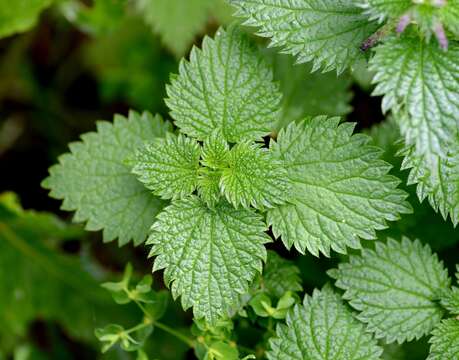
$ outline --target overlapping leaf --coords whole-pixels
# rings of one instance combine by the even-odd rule
[[[201,149],[199,144],[193,140],[182,135],[177,136],[172,134],[166,134],[166,138],[158,138],[141,149],[137,152],[135,165],[132,170],[143,184],[155,194],[165,199],[179,198],[191,194],[196,189],[198,181],[198,172],[200,165]]]
[[[372,127],[368,133],[373,139],[373,144],[380,147],[384,150],[383,159],[394,166],[392,173],[402,180],[401,188],[409,193],[409,201],[413,206],[413,213],[402,216],[400,220],[389,225],[388,229],[378,232],[378,239],[386,239],[387,237],[398,238],[405,236],[414,239],[418,238],[421,242],[426,243],[435,251],[442,250],[450,248],[459,242],[459,233],[450,222],[446,222],[439,213],[435,212],[428,202],[424,202],[420,203],[417,198],[415,187],[406,185],[406,181],[408,177],[408,171],[400,171],[403,158],[398,155],[403,143],[398,125],[392,116],[383,122]]]
[[[271,349],[267,355],[268,359],[275,360],[356,360],[360,359],[371,360],[379,359],[382,351],[370,334],[366,333],[363,325],[356,320],[351,312],[342,302],[339,295],[334,293],[330,286],[325,286],[321,291],[315,290],[312,297],[305,296],[303,305],[296,305],[292,311],[287,315],[286,325],[279,325],[276,332],[277,336],[271,339],[270,343]]]
[[[285,51],[298,57],[299,62],[314,61],[314,70],[320,68],[326,71],[336,69],[340,73],[362,56],[359,47],[377,28],[377,24],[368,21],[369,19],[357,5],[355,1],[348,0],[229,0],[238,10],[237,14],[247,19],[246,24],[259,27],[259,35],[271,38],[272,46],[282,46]]]
[[[164,277],[166,282],[170,287],[174,297],[181,296],[182,305],[186,309],[192,306],[196,318],[204,318],[211,323],[215,323],[219,318],[230,314],[238,304],[240,295],[248,290],[248,285],[254,278],[257,272],[261,272],[262,260],[266,260],[266,251],[263,245],[271,239],[264,233],[266,227],[260,216],[248,209],[235,209],[224,201],[210,209],[204,202],[195,196],[175,201],[158,215],[158,219],[154,224],[147,244],[153,244],[150,255],[156,255],[153,271],[165,268]]]
[[[442,321],[432,332],[432,337],[429,341],[431,344],[430,352],[427,360],[455,360],[459,358],[459,320],[455,318],[451,318]]]
[[[125,162],[133,157],[136,151],[143,143],[165,135],[170,126],[159,117],[155,118],[147,113],[140,115],[132,111],[127,119],[118,115],[114,118],[114,123],[102,122],[97,123],[97,133],[87,133],[82,136],[82,142],[70,143],[70,152],[61,156],[58,164],[50,168],[50,176],[42,182],[44,187],[51,190],[50,196],[59,199],[63,199],[62,210],[76,211],[74,219],[77,222],[87,222],[86,229],[91,230],[103,230],[104,241],[110,241],[116,238],[121,246],[132,239],[136,245],[143,242],[156,214],[163,208],[164,203],[141,184],[131,172],[130,166]]]
[[[383,96],[383,111],[394,110],[406,142],[404,168],[412,168],[408,183],[418,183],[418,195],[421,200],[427,197],[432,206],[440,211],[445,218],[449,213],[453,223],[457,223],[459,215],[459,137],[459,68],[459,45],[453,44],[447,52],[440,50],[436,44],[419,42],[417,38],[403,37],[399,39],[393,38],[377,48],[375,56],[371,62],[371,68],[376,71],[375,80],[378,84],[374,93]]]
[[[175,55],[179,57],[184,55],[189,48],[196,36],[204,32],[206,26],[211,18],[226,21],[230,19],[230,11],[229,7],[224,0],[162,0],[136,0],[137,7],[147,23],[152,27],[154,31],[160,35],[165,45],[172,50]]]
[[[289,249],[292,245],[301,252],[307,250],[316,256],[321,252],[328,256],[330,249],[343,253],[347,252],[345,247],[360,248],[359,237],[366,239],[375,239],[375,230],[387,228],[386,221],[399,219],[399,213],[410,212],[410,206],[404,199],[408,196],[404,191],[397,189],[399,179],[387,174],[391,166],[380,159],[381,149],[368,145],[370,138],[362,134],[352,134],[354,124],[349,123],[339,124],[339,118],[316,117],[297,124],[291,124],[279,133],[278,142],[272,145],[275,155],[284,162],[289,179],[292,184],[291,197],[286,204],[268,211],[268,222],[272,227],[274,235],[280,238]]]
[[[457,286],[453,286],[453,287],[444,293],[441,297],[441,305],[446,309],[452,314],[457,315],[459,315],[459,289]],[[457,272],[456,275],[456,280],[459,281],[459,272]],[[459,271],[459,265],[456,265],[457,270]]]
[[[285,169],[282,162],[272,156],[271,152],[254,144],[243,142],[234,146],[228,154],[226,161],[226,166],[222,171],[222,176],[220,181],[220,185],[222,192],[230,202],[236,207],[240,205],[247,207],[251,205],[257,208],[270,208],[278,204],[284,203],[289,191],[289,183]]]
[[[400,243],[390,238],[386,244],[378,242],[375,250],[364,249],[361,256],[351,256],[349,262],[340,264],[338,268],[328,273],[337,280],[335,285],[345,290],[344,298],[350,301],[351,306],[360,311],[358,319],[368,324],[368,329],[376,334],[376,338],[385,338],[389,343],[395,341],[400,343],[417,339],[429,333],[440,321],[443,315],[443,311],[438,302],[441,295],[449,286],[450,280],[446,270],[427,245],[422,245],[418,240],[414,241],[404,238]]]
[[[281,96],[276,85],[272,80],[272,72],[255,48],[246,37],[233,27],[225,31],[221,29],[217,32],[215,39],[205,38],[201,50],[194,48],[191,53],[189,62],[184,60],[180,64],[179,75],[173,76],[171,85],[166,88],[169,98],[165,101],[171,110],[171,114],[180,130],[190,136],[203,140],[212,133],[213,129],[220,128],[227,142],[238,142],[243,139],[258,139],[270,132],[274,126],[279,112]]]

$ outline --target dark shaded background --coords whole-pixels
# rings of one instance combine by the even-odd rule
[[[120,53],[107,53],[106,57],[93,54],[95,39],[81,31],[53,12],[46,12],[34,29],[26,33],[9,37],[0,41],[0,191],[10,190],[19,194],[24,208],[52,212],[69,221],[72,215],[60,210],[60,201],[50,199],[39,183],[48,175],[47,168],[55,163],[58,156],[67,151],[69,142],[78,140],[82,133],[95,130],[95,121],[100,119],[111,120],[116,112],[127,116],[129,109],[159,113],[168,118],[167,110],[162,99],[165,95],[164,87],[171,72],[177,71],[177,60],[150,31],[144,30],[144,35],[137,37],[138,45],[125,52],[131,54],[133,59],[120,60],[125,66],[126,74],[138,80],[123,86],[108,82],[103,72]],[[149,273],[151,269],[151,261],[146,260],[146,248],[129,245],[119,249],[116,243],[103,244],[99,233],[88,233],[81,239],[64,242],[61,246],[63,251],[72,254],[77,254],[86,246],[98,264],[113,271],[121,272],[127,261],[131,261],[138,272]],[[28,339],[51,358],[60,359],[91,359],[97,357],[98,349],[72,340],[59,325],[38,319],[30,327]],[[268,246],[287,258],[295,260],[301,269],[305,290],[309,292],[328,281],[325,271],[337,262],[338,256],[329,259],[300,256],[294,251],[288,252],[279,241]],[[380,98],[370,96],[370,89],[363,89],[355,81],[351,88],[353,95],[351,103],[352,111],[346,118],[356,122],[358,132],[382,121],[384,117],[380,110]],[[173,340],[161,334],[158,340],[162,345],[161,355],[166,359],[178,359],[185,350]],[[179,326],[191,325],[190,312],[184,313],[177,305],[171,307],[167,320]],[[438,248],[440,255],[451,269],[455,261],[453,248],[458,249],[455,241],[447,246]],[[408,345],[408,352],[414,360],[418,351],[421,359],[428,345],[424,341]],[[246,329],[243,338],[246,346],[252,346],[261,336],[256,329]],[[442,220],[435,216],[435,222],[441,229],[433,228],[432,238],[445,229]],[[401,226],[404,232],[416,231],[418,219],[414,219],[414,224]],[[430,221],[433,215],[427,204],[423,207],[426,221]],[[211,34],[216,30],[217,24],[210,20],[206,33]],[[155,274],[155,283],[162,287],[161,274]],[[457,234],[451,225],[448,235],[457,238]],[[412,187],[411,203],[417,201]],[[398,233],[396,227],[387,234]],[[196,44],[200,43],[202,36],[195,39]],[[195,358],[189,350],[187,358]]]

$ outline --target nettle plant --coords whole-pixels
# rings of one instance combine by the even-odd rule
[[[104,241],[118,240],[120,246],[132,241],[136,246],[146,241],[154,261],[153,271],[164,270],[164,282],[185,309],[192,308],[194,323],[191,337],[158,322],[164,310],[164,295],[151,289],[151,275],[132,286],[129,266],[121,282],[105,284],[118,304],[135,302],[145,314],[144,321],[129,330],[115,324],[96,331],[106,350],[119,342],[124,350],[136,350],[143,359],[142,346],[155,326],[184,340],[200,359],[234,359],[266,356],[270,359],[381,359],[383,342],[407,342],[431,334],[430,359],[459,359],[459,289],[452,286],[446,269],[426,244],[405,238],[361,245],[361,239],[370,240],[391,221],[412,210],[397,178],[389,174],[391,165],[381,159],[382,150],[370,144],[369,136],[353,132],[354,124],[333,117],[319,116],[291,123],[273,133],[282,113],[282,97],[269,65],[249,38],[235,25],[217,31],[214,39],[205,38],[201,49],[193,48],[188,60],[181,61],[178,75],[172,76],[166,101],[176,128],[158,116],[131,112],[127,118],[116,114],[113,123],[98,122],[96,132],[82,135],[82,141],[70,144],[70,153],[62,155],[43,184],[54,198],[63,199],[63,209],[75,211],[75,221],[86,222],[87,230],[103,230]],[[367,59],[374,74],[375,95],[383,95],[383,111],[391,111],[403,137],[403,169],[411,168],[408,183],[417,183],[417,196],[457,224],[459,212],[459,44],[459,2],[450,0],[370,0],[359,3],[343,0],[231,0],[240,15],[285,52],[296,55],[299,62],[312,61],[314,70],[341,72]],[[297,266],[265,248],[266,243],[280,240],[288,250],[293,247],[300,253],[330,256],[332,251],[343,255],[343,262],[328,273],[336,282],[298,300],[302,289]],[[257,322],[267,331],[263,340],[269,343],[267,353],[238,346],[233,319],[245,317]],[[348,249],[360,249],[344,259]]]

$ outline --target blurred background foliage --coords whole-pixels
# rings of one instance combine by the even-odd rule
[[[117,348],[102,355],[94,333],[95,328],[111,322],[118,322],[129,326],[138,322],[142,315],[134,306],[117,306],[99,285],[102,281],[119,278],[127,262],[132,262],[137,276],[150,273],[152,265],[146,259],[147,250],[142,246],[136,248],[129,244],[119,249],[115,242],[103,244],[99,233],[87,233],[78,225],[71,225],[71,215],[60,210],[58,201],[50,199],[40,184],[58,155],[66,151],[68,142],[77,141],[82,133],[95,130],[95,120],[111,120],[115,113],[127,114],[129,109],[158,113],[168,118],[163,98],[170,73],[177,70],[179,59],[186,56],[193,45],[199,45],[205,35],[212,36],[219,27],[233,21],[231,8],[220,0],[0,0],[0,148],[0,359],[130,359],[130,355]],[[356,128],[371,135],[375,144],[385,149],[385,159],[395,166],[393,172],[406,182],[407,174],[399,170],[401,161],[397,156],[399,134],[396,126],[380,112],[380,98],[371,97],[371,75],[363,63],[338,77],[333,73],[312,73],[310,64],[296,65],[292,57],[278,54],[272,49],[266,49],[266,41],[254,37],[267,61],[273,65],[275,77],[284,95],[282,114],[272,136],[284,125],[308,115],[338,115],[357,123]],[[429,243],[452,270],[459,240],[459,232],[432,210],[427,203],[419,204],[414,187],[401,186],[409,191],[414,214],[405,216],[378,235],[399,238],[402,234]],[[279,242],[268,245],[279,254],[293,261],[299,269],[304,291],[310,292],[328,281],[325,271],[341,259],[336,253],[329,259],[288,252]],[[193,352],[168,334],[155,329],[144,349],[151,359],[194,359]],[[262,326],[251,316],[235,320],[235,336],[262,355],[265,342]],[[385,359],[424,359],[427,349],[426,340],[403,346],[386,346]],[[170,300],[163,322],[189,333],[192,322],[190,312],[183,312],[179,303]],[[164,288],[161,277],[155,274],[154,289]]]

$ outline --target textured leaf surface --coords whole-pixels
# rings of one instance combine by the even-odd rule
[[[272,207],[278,204],[285,203],[285,199],[289,191],[289,183],[282,162],[274,158],[269,150],[261,148],[257,145],[243,142],[234,146],[228,154],[227,159],[227,165],[222,171],[222,176],[220,182],[220,186],[223,194],[225,195],[229,202],[236,206],[241,205],[245,207],[253,206],[256,208]]]
[[[362,56],[359,47],[377,28],[377,24],[369,22],[367,17],[354,1],[348,0],[229,0],[238,10],[237,14],[247,18],[246,24],[259,27],[259,35],[271,38],[272,46],[282,46],[286,52],[297,56],[299,62],[313,61],[315,69],[321,68],[325,71],[336,69],[340,73]]]
[[[455,315],[459,315],[459,289],[457,286],[453,286],[453,287],[444,293],[441,298],[441,305],[446,309],[452,314]],[[455,265],[458,272],[456,272],[456,284],[459,280],[459,265]]]
[[[153,271],[165,268],[164,277],[167,284],[171,286],[173,297],[181,296],[182,306],[186,309],[192,306],[195,317],[200,318],[204,317],[213,324],[221,317],[230,314],[239,303],[239,295],[248,291],[248,285],[254,278],[257,272],[261,272],[262,260],[266,260],[266,251],[263,244],[271,240],[264,232],[267,228],[260,216],[249,210],[243,209],[235,209],[224,201],[211,209],[199,198],[193,196],[188,198],[175,201],[158,215],[158,219],[154,224],[148,242],[152,247],[150,255],[156,255]]]
[[[413,2],[409,0],[365,0],[361,2],[361,7],[365,9],[365,13],[369,15],[371,19],[376,19],[380,21],[387,20],[385,19],[401,16],[405,12],[411,7],[413,6]]]
[[[438,10],[438,15],[440,19],[444,26],[456,36],[456,41],[459,36],[459,1],[448,1],[445,6],[444,6]]]
[[[416,193],[416,188],[412,186],[407,186],[406,182],[408,175],[408,171],[400,171],[402,161],[402,157],[397,154],[403,146],[399,126],[392,116],[387,119],[387,120],[372,127],[368,133],[373,139],[373,144],[384,149],[383,159],[394,166],[392,173],[402,180],[401,188],[409,193],[409,201],[413,206],[413,211],[411,214],[403,215],[399,221],[390,223],[388,229],[378,232],[378,238],[382,240],[386,239],[387,237],[398,238],[405,236],[409,238],[416,239],[428,244],[435,251],[442,250],[450,248],[459,242],[459,233],[450,222],[446,222],[439,213],[435,212],[428,202],[419,202]]]
[[[284,162],[292,188],[288,203],[268,211],[268,223],[272,226],[274,235],[281,238],[288,249],[293,245],[303,254],[306,249],[316,256],[321,252],[328,256],[330,248],[341,253],[346,253],[346,245],[356,249],[360,247],[359,237],[366,239],[375,239],[375,230],[387,228],[386,220],[397,220],[400,213],[410,212],[410,206],[405,200],[408,194],[396,188],[400,180],[387,174],[391,166],[380,159],[381,149],[368,145],[370,138],[362,134],[352,135],[354,125],[350,123],[339,124],[339,118],[317,117],[297,124],[291,124],[279,133],[278,142],[272,145],[275,155]]]
[[[70,211],[77,210],[73,219],[77,222],[87,222],[86,230],[103,230],[104,241],[110,241],[117,238],[120,245],[126,244],[132,239],[136,245],[144,241],[155,216],[163,207],[164,203],[156,197],[136,179],[126,161],[132,158],[139,147],[146,141],[150,141],[157,137],[164,136],[169,128],[168,124],[163,122],[160,117],[153,118],[148,112],[141,115],[131,112],[128,119],[118,115],[114,119],[114,123],[102,122],[97,123],[97,133],[87,133],[82,136],[82,142],[70,143],[70,152],[61,156],[58,164],[50,168],[50,175],[43,183],[44,187],[51,190],[50,196],[59,199],[63,199],[62,209]]]
[[[281,297],[288,291],[302,291],[302,288],[299,268],[294,263],[283,258],[274,251],[268,251],[268,255],[266,265],[263,271],[262,278],[262,288],[267,291],[267,293],[277,298]]]
[[[100,288],[98,282],[85,272],[79,257],[60,254],[52,245],[53,241],[60,241],[74,239],[82,234],[82,229],[67,225],[51,214],[31,211],[23,211],[19,204],[14,204],[17,209],[12,209],[10,200],[4,195],[0,195],[0,269],[0,320],[2,324],[0,336],[4,342],[11,336],[15,341],[26,336],[29,323],[38,318],[56,321],[62,325],[71,336],[81,339],[93,340],[93,326],[111,320],[120,320],[118,309],[112,302],[108,294]]]
[[[223,134],[219,128],[215,129],[204,142],[202,152],[202,158],[201,162],[203,165],[212,169],[217,169],[221,168],[224,163],[225,165],[230,148],[223,135]]]
[[[302,305],[295,305],[294,309],[287,314],[286,325],[279,325],[276,332],[277,336],[270,341],[271,349],[267,354],[268,360],[355,360],[359,359],[372,360],[378,359],[383,350],[378,347],[375,340],[365,330],[362,324],[357,321],[349,310],[342,302],[338,294],[334,293],[330,286],[326,286],[320,291],[314,290],[312,297],[306,295]]]
[[[431,344],[430,353],[427,360],[455,360],[459,358],[459,320],[455,318],[451,318],[442,321],[432,332],[432,337],[429,341]]]
[[[40,12],[51,4],[52,0],[17,0],[13,1],[0,1],[0,37],[8,36],[17,32],[23,32],[34,26],[37,21]]]
[[[459,288],[455,286],[454,286],[442,295],[441,300],[441,305],[446,309],[452,314],[457,315],[459,315]]]
[[[403,37],[392,39],[377,48],[376,53],[371,62],[371,68],[376,71],[375,80],[378,84],[374,91],[375,95],[383,95],[383,111],[391,109],[396,112],[406,144],[404,168],[412,168],[408,183],[418,183],[418,195],[421,200],[427,197],[432,206],[446,217],[449,212],[453,223],[457,223],[459,214],[459,180],[457,175],[459,167],[459,138],[458,134],[459,122],[459,45],[453,44],[447,52],[440,50],[433,42],[425,44],[416,38]]]
[[[276,131],[294,121],[302,120],[306,116],[313,116],[324,115],[335,116],[348,114],[352,109],[350,102],[352,98],[352,93],[350,87],[352,82],[349,74],[342,74],[338,76],[333,72],[322,73],[318,72],[311,73],[312,69],[311,64],[296,64],[295,60],[292,56],[270,52],[268,59],[273,64],[275,80],[279,81],[282,94],[283,93],[282,112],[276,127]]]
[[[205,37],[201,51],[195,47],[191,52],[190,61],[183,60],[180,65],[178,77],[173,75],[171,85],[166,88],[169,98],[165,100],[171,110],[171,114],[181,131],[200,140],[204,140],[216,128],[221,128],[224,136],[228,142],[237,142],[243,139],[257,139],[269,133],[277,120],[281,97],[277,86],[272,80],[273,76],[271,70],[254,47],[245,36],[232,27],[226,31],[220,29],[214,40]]]
[[[350,301],[351,306],[360,311],[358,319],[368,324],[368,330],[374,332],[377,338],[385,338],[389,343],[395,341],[400,343],[417,339],[429,333],[432,329],[441,319],[443,315],[443,311],[439,305],[438,300],[442,292],[448,288],[450,281],[446,270],[427,245],[423,246],[418,240],[412,242],[405,237],[400,243],[390,238],[386,244],[378,242],[375,250],[364,249],[361,256],[351,256],[349,262],[340,264],[337,270],[332,270],[328,273],[336,280],[336,286],[345,290],[344,298]]]
[[[165,199],[178,198],[191,194],[196,188],[198,180],[198,171],[200,164],[201,149],[199,144],[193,140],[182,135],[177,136],[172,134],[166,134],[166,138],[158,138],[141,149],[137,152],[135,165],[132,172],[137,175],[140,181],[149,189],[153,190],[154,194],[160,196]]]
[[[161,0],[136,0],[139,11],[144,17],[146,22],[152,27],[154,31],[160,35],[164,44],[172,50],[175,55],[179,57],[184,55],[195,38],[198,35],[204,31],[210,16],[214,15],[220,20],[229,18],[230,8],[221,0]]]

